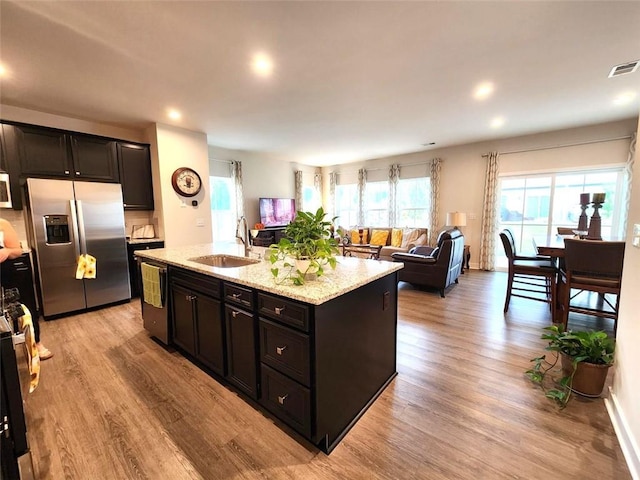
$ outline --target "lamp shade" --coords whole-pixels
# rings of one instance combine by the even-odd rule
[[[447,222],[446,220],[447,225],[457,227],[466,226],[466,213],[456,212],[447,213]]]

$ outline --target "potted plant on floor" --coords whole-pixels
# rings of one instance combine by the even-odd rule
[[[541,335],[542,339],[548,340],[546,350],[556,352],[555,359],[551,362],[547,361],[545,355],[532,359],[533,367],[526,371],[527,376],[535,383],[540,385],[547,397],[553,399],[562,408],[566,407],[572,392],[588,397],[598,397],[602,392],[608,371],[614,360],[615,341],[608,336],[605,331],[586,331],[574,332],[570,330],[564,331],[562,326],[554,325],[544,329],[548,332]],[[547,389],[544,384],[545,376],[557,363],[560,358],[563,377],[559,380],[556,388]]]
[[[284,275],[280,277],[281,269],[275,265],[270,271],[278,283],[283,283],[290,280],[296,285],[304,285],[306,277],[310,275],[321,276],[324,272],[324,267],[328,264],[331,268],[335,268],[336,264],[335,256],[339,253],[336,241],[331,234],[331,228],[336,217],[329,221],[325,219],[326,214],[321,206],[315,213],[301,211],[297,212],[295,219],[285,227],[284,236],[278,243],[270,246],[271,252],[269,258],[272,265],[279,261],[283,262]]]

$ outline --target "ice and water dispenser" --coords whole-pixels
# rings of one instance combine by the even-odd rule
[[[69,229],[69,219],[67,215],[44,215],[46,245],[63,244],[67,244],[71,243]]]

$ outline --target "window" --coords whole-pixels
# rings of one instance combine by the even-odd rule
[[[502,177],[500,181],[500,201],[499,230],[509,228],[514,234],[517,252],[534,253],[534,236],[548,237],[557,233],[557,227],[577,227],[581,210],[579,203],[579,195],[584,192],[591,193],[605,192],[607,199],[600,210],[602,238],[617,238],[621,236],[619,223],[623,206],[621,200],[623,169],[613,169],[576,172],[549,173],[534,175]],[[501,242],[496,242],[496,257],[498,266],[507,266]],[[590,205],[586,212],[589,220],[594,211]]]
[[[210,180],[212,228],[213,238],[214,241],[228,241],[235,239],[236,223],[235,186],[232,177],[223,177],[211,176]]]
[[[431,194],[430,177],[418,177],[416,178],[408,178],[399,180],[397,191],[398,217],[397,226],[422,227],[429,226],[431,205],[430,204]]]
[[[322,206],[322,197],[321,192],[316,188],[314,175],[304,173],[303,178],[302,205],[297,205],[296,209],[305,211],[316,212],[318,208]]]
[[[342,185],[336,185],[335,190],[335,214],[338,218],[336,224],[345,227],[353,226],[357,225],[358,194],[357,192],[357,184],[346,184]]]
[[[386,181],[367,182],[365,189],[364,206],[365,210],[364,213],[365,225],[385,227],[389,222],[389,183],[387,179]]]

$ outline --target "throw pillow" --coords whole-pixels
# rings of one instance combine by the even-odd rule
[[[415,241],[415,245],[426,245],[428,241],[426,233],[422,233]]]
[[[402,243],[402,233],[403,233],[402,229],[396,228],[392,228],[392,233],[391,246],[396,247],[401,247]]]
[[[420,234],[419,229],[407,228],[403,230],[401,248],[407,248],[411,244],[415,243],[415,240],[417,240]]]
[[[362,242],[360,240],[360,236],[357,228],[351,230],[351,242],[354,244],[366,244],[368,240],[368,229],[363,229]]]
[[[369,243],[372,245],[380,245],[385,246],[387,242],[389,231],[387,230],[377,230],[373,229],[372,232],[371,239]]]

